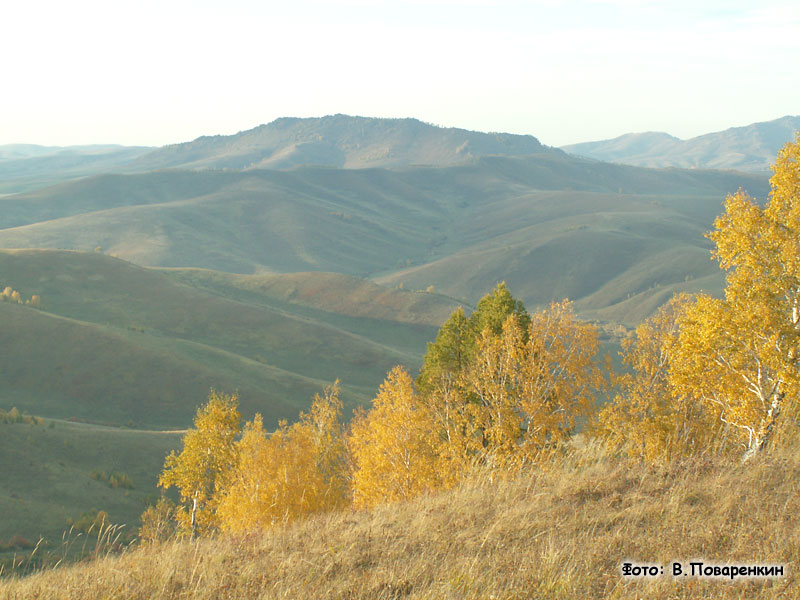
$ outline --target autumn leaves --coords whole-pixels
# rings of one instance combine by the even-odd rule
[[[275,432],[265,433],[260,414],[246,424],[240,437],[241,419],[237,405],[237,398],[212,391],[207,404],[199,410],[194,425],[184,437],[182,452],[168,455],[159,483],[162,488],[176,487],[180,494],[181,505],[175,514],[181,532],[193,535],[219,530],[238,532],[260,529],[307,514],[335,508],[344,504],[347,494],[347,479],[351,470],[341,422],[341,404],[338,398],[338,388],[336,383],[321,395],[316,395],[310,413],[301,413],[299,422],[291,426],[283,421]]]
[[[622,392],[615,403],[601,413],[602,434],[630,452],[648,459],[710,449],[737,453],[747,460],[759,452],[776,436],[795,436],[796,402],[800,378],[800,137],[781,151],[774,169],[770,199],[763,208],[741,191],[727,198],[724,214],[715,221],[715,230],[707,236],[715,243],[714,256],[728,273],[724,299],[703,295],[678,297],[637,329],[636,339],[628,344],[627,358],[634,372],[622,379]]]

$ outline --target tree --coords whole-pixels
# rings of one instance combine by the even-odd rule
[[[494,336],[487,326],[477,343],[476,360],[463,372],[460,383],[461,404],[453,403],[448,410],[455,433],[448,436],[466,444],[460,452],[474,461],[496,468],[508,469],[517,467],[534,459],[543,452],[557,447],[571,436],[578,423],[592,412],[595,394],[604,386],[604,374],[595,361],[599,346],[596,328],[575,318],[571,303],[565,300],[530,316],[525,329],[518,314],[512,313],[507,317],[500,336]]]
[[[427,349],[417,381],[417,387],[423,394],[431,391],[436,385],[440,385],[465,368],[474,355],[475,335],[462,308],[458,307],[441,327],[434,342],[428,344]]]
[[[175,506],[173,502],[163,497],[158,500],[156,504],[148,507],[141,516],[141,526],[138,532],[139,538],[145,543],[153,544],[171,539],[175,534]]]
[[[457,372],[442,379],[421,399],[436,423],[440,447],[440,471],[451,483],[475,464],[503,470],[514,469],[557,447],[571,436],[578,424],[593,412],[595,394],[606,386],[604,371],[596,361],[599,345],[597,328],[574,317],[571,304],[566,299],[532,315],[523,310],[509,310],[499,335],[489,323],[474,342],[473,358]]]
[[[674,298],[638,327],[633,337],[623,341],[623,362],[631,371],[614,378],[619,393],[600,412],[594,434],[603,439],[612,449],[619,450],[648,461],[653,461],[693,453],[707,448],[715,431],[713,415],[696,399],[678,394],[670,382],[671,355],[677,343],[679,319],[691,299],[685,295]]]
[[[300,516],[344,506],[347,500],[347,485],[350,465],[341,420],[342,405],[338,395],[338,381],[321,395],[316,394],[309,414],[301,413],[299,422],[290,426],[283,420],[275,432],[268,434],[264,431],[261,416],[257,414],[252,422],[247,423],[242,438],[237,444],[237,463],[220,494],[221,498],[217,512],[220,528],[229,531],[240,532],[266,529],[276,523],[291,520]]]
[[[300,413],[300,423],[309,433],[314,449],[313,455],[314,465],[322,480],[325,500],[319,505],[324,509],[339,506],[346,502],[349,492],[349,482],[352,472],[352,461],[342,421],[342,403],[339,397],[339,383],[337,379],[332,386],[325,388],[322,395],[316,394],[309,414]]]
[[[523,332],[527,333],[527,329],[530,322],[530,317],[521,301],[513,298],[504,282],[500,282],[491,293],[483,297],[479,302],[475,310],[469,319],[469,326],[475,335],[481,334],[488,328],[494,336],[498,336],[502,333],[504,324],[510,315],[515,315]]]
[[[741,190],[726,199],[725,213],[715,221],[715,230],[707,236],[715,242],[713,254],[727,272],[724,300],[701,294],[686,310],[679,323],[680,333],[673,357],[671,379],[677,393],[701,400],[724,423],[738,434],[745,451],[742,459],[748,459],[766,447],[780,424],[780,414],[789,415],[784,423],[791,423],[796,415],[796,399],[800,384],[800,221],[800,138],[799,134],[794,143],[789,143],[780,151],[771,180],[771,194],[764,209]]]
[[[505,322],[509,315],[515,314],[526,337],[530,318],[522,302],[512,297],[504,282],[500,282],[492,292],[483,297],[470,317],[466,317],[462,307],[457,308],[439,330],[435,342],[429,343],[416,384],[419,391],[424,394],[431,392],[437,385],[451,386],[453,375],[464,369],[473,360],[476,350],[476,340],[487,328],[492,336],[500,336]]]
[[[193,535],[214,529],[217,525],[215,510],[219,499],[218,491],[225,486],[225,481],[236,461],[235,437],[239,433],[241,417],[238,408],[238,396],[222,394],[212,389],[206,404],[198,409],[194,422],[194,428],[187,431],[183,438],[183,448],[179,455],[172,451],[166,458],[164,468],[159,479],[159,485],[166,490],[173,486],[178,488],[182,505],[176,512],[176,516],[183,529]]]
[[[405,500],[441,486],[441,478],[437,468],[438,455],[437,440],[433,421],[425,407],[419,400],[414,391],[411,377],[406,370],[398,366],[391,371],[381,386],[369,412],[359,414],[354,420],[350,440],[354,460],[353,487],[353,502],[356,507],[368,507],[379,503]]]
[[[522,370],[524,389],[521,406],[527,417],[525,443],[537,449],[557,445],[570,438],[579,423],[594,412],[595,397],[607,384],[604,370],[599,363],[599,339],[597,327],[576,317],[571,301],[565,300],[551,304],[549,308],[535,313],[531,318],[527,337],[525,359]]]

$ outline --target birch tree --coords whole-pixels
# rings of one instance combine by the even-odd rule
[[[241,415],[238,410],[238,397],[211,390],[207,403],[199,409],[194,421],[194,428],[188,430],[183,439],[183,448],[178,455],[173,451],[166,457],[163,471],[159,479],[159,486],[165,489],[176,486],[180,495],[181,505],[176,512],[176,517],[183,530],[194,536],[217,528],[216,509],[219,499],[219,492],[236,461],[235,438],[240,430]]]
[[[298,422],[290,426],[283,420],[276,431],[269,433],[264,430],[261,415],[257,414],[252,422],[247,423],[241,439],[236,445],[237,462],[221,493],[217,514],[220,528],[227,531],[242,532],[263,530],[279,522],[286,522],[305,515],[334,509],[346,505],[350,464],[341,419],[342,404],[339,398],[339,388],[337,382],[315,396],[310,413],[301,413]]]
[[[651,462],[699,452],[707,448],[718,428],[714,417],[699,399],[682,395],[676,391],[670,379],[671,364],[679,334],[679,321],[686,307],[693,300],[686,294],[674,298],[636,328],[634,336],[622,342],[623,363],[630,370],[615,377],[615,386],[618,391],[613,400],[604,406],[600,412],[594,433],[603,439],[611,448]]]
[[[406,370],[398,366],[391,371],[381,386],[370,410],[357,416],[353,423],[350,441],[354,459],[355,469],[353,475],[353,502],[356,507],[368,507],[379,503],[405,500],[442,486],[442,479],[438,467],[438,441],[433,421],[414,391],[411,377]]]
[[[800,382],[799,344],[800,340],[800,139],[799,135],[795,142],[787,144],[780,152],[773,168],[770,197],[764,209],[742,191],[727,197],[725,213],[716,220],[715,229],[708,236],[715,244],[714,256],[728,273],[723,300],[701,295],[687,309],[680,322],[680,333],[674,354],[671,378],[678,392],[701,400],[714,410],[720,420],[737,433],[744,450],[743,461],[767,447],[782,421],[788,426],[797,415],[796,399]]]

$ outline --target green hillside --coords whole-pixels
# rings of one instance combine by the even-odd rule
[[[336,274],[241,276],[202,270],[165,270],[145,268],[101,254],[48,250],[1,250],[0,255],[0,285],[11,285],[27,299],[35,293],[42,298],[41,309],[0,301],[0,410],[16,409],[47,418],[42,425],[0,423],[0,453],[6,466],[0,473],[0,545],[17,535],[35,543],[41,534],[47,538],[49,551],[57,551],[69,517],[74,520],[94,508],[107,511],[112,522],[136,527],[140,513],[157,492],[155,485],[165,455],[179,444],[180,434],[149,429],[185,428],[211,388],[239,392],[242,411],[248,418],[259,411],[270,429],[281,419],[293,420],[309,406],[312,396],[338,377],[347,409],[369,401],[388,370],[398,362],[416,368],[427,343],[456,304],[441,296],[386,289],[364,280]],[[124,473],[135,483],[132,489],[110,487],[97,473]]]
[[[185,427],[211,387],[227,391],[239,390],[245,415],[259,411],[272,426],[281,418],[295,418],[299,410],[306,408],[313,394],[338,377],[343,382],[343,398],[350,407],[367,401],[387,372],[396,363],[417,367],[426,344],[436,333],[432,320],[451,311],[456,303],[434,296],[425,304],[410,292],[390,291],[385,302],[399,306],[408,303],[406,323],[384,317],[361,318],[285,303],[268,303],[244,289],[229,285],[228,297],[182,283],[168,273],[144,268],[97,253],[34,250],[0,251],[0,283],[14,287],[25,297],[42,296],[41,309],[0,302],[0,316],[4,323],[0,337],[0,397],[29,412],[46,416],[151,427]],[[339,285],[337,294],[346,298],[349,291]]]
[[[421,288],[433,283],[440,292],[457,298],[474,299],[474,289],[489,289],[501,278],[530,306],[541,305],[567,297],[575,301],[585,315],[634,325],[658,306],[648,299],[668,288],[674,291],[695,289],[700,281],[710,291],[720,291],[722,282],[718,267],[710,259],[710,246],[703,234],[710,228],[721,206],[718,198],[710,197],[672,196],[643,196],[566,192],[538,192],[508,201],[491,203],[475,208],[456,235],[474,243],[448,256],[420,265],[393,272],[376,278],[381,284]],[[638,309],[638,304],[647,304],[647,309]]]
[[[81,515],[94,509],[106,511],[114,524],[127,524],[129,531],[138,527],[139,515],[158,492],[155,485],[166,454],[180,445],[181,432],[144,431],[113,428],[60,421],[45,420],[42,425],[0,423],[0,453],[3,457],[4,468],[0,470],[0,544],[17,535],[35,544],[42,535],[48,540],[48,550],[58,552],[63,532],[68,529],[68,519],[78,520]],[[113,487],[101,477],[101,473],[107,477],[113,473],[122,473],[130,479],[130,487]],[[71,542],[83,543],[75,531]],[[7,555],[0,551],[0,560]]]

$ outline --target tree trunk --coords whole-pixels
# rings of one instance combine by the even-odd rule
[[[742,462],[746,462],[762,451],[766,449],[769,442],[774,432],[776,422],[779,415],[782,401],[784,396],[783,392],[774,395],[766,416],[762,419],[758,433],[754,438],[753,442],[743,455]]]
[[[196,495],[193,499],[193,503],[191,515],[191,537],[195,539],[196,533],[196,517],[197,507],[198,501]]]

